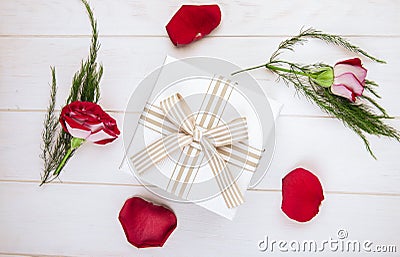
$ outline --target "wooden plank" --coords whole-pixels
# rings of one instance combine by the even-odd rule
[[[102,82],[102,97],[101,102],[104,108],[120,111],[124,110],[129,97],[135,88],[146,75],[161,65],[166,54],[179,58],[194,56],[211,56],[225,59],[244,67],[253,66],[264,62],[283,38],[238,38],[234,40],[230,38],[209,38],[200,43],[181,49],[177,49],[169,44],[168,39],[162,38],[101,38],[102,46],[99,59],[105,66],[104,78]],[[0,38],[0,45],[2,61],[0,65],[0,109],[23,110],[45,110],[49,97],[50,65],[56,66],[59,90],[58,99],[58,105],[63,104],[68,93],[73,75],[79,68],[80,60],[87,56],[89,38]],[[396,50],[400,42],[400,38],[357,38],[352,41],[389,62],[385,66],[365,60],[365,66],[369,71],[368,78],[377,81],[382,85],[379,91],[383,97],[380,101],[392,115],[400,116],[397,97],[400,93],[395,74],[400,66],[400,52]],[[309,103],[302,97],[296,97],[294,88],[286,86],[283,82],[276,83],[274,74],[262,70],[250,73],[255,76],[268,95],[285,104],[281,114],[290,115],[325,115],[318,108]],[[318,62],[322,60],[332,65],[338,60],[354,57],[354,55],[340,49],[328,47],[325,43],[314,41],[300,49],[294,54],[285,55],[288,59],[307,63]]]
[[[371,147],[379,160],[373,159],[366,150],[362,141],[356,134],[349,129],[344,127],[342,123],[336,119],[302,118],[280,117],[277,123],[276,147],[274,157],[265,179],[261,182],[258,188],[280,188],[282,178],[292,169],[301,166],[313,172],[318,175],[325,189],[331,191],[354,192],[372,192],[399,193],[397,185],[400,181],[400,160],[396,157],[400,151],[400,143],[386,138],[368,137],[371,143]],[[399,130],[400,120],[398,119],[390,123]]]
[[[371,137],[372,148],[378,157],[378,161],[374,160],[366,151],[362,142],[353,132],[346,128],[337,120],[325,118],[306,118],[280,117],[277,123],[276,148],[273,160],[268,172],[262,182],[258,185],[257,189],[276,190],[281,188],[281,180],[289,171],[298,166],[303,166],[314,172],[320,177],[325,189],[329,191],[400,194],[400,189],[397,182],[400,182],[400,175],[399,171],[400,161],[397,156],[400,151],[400,143],[382,138]],[[43,162],[39,159],[43,113],[39,112],[26,113],[22,112],[0,112],[0,166],[0,180],[34,181],[38,185]],[[112,144],[105,146],[100,146],[85,144],[69,162],[60,179],[65,183],[86,183],[139,185],[128,169],[117,170],[124,154],[122,137]],[[122,129],[122,114],[110,113],[116,120]],[[393,123],[395,127],[400,128],[400,120],[396,119]]]
[[[0,249],[2,253],[38,255],[87,256],[214,256],[264,256],[269,252],[260,252],[257,247],[258,242],[268,236],[270,240],[314,240],[319,243],[330,238],[337,239],[338,229],[345,229],[348,233],[348,240],[370,240],[376,244],[399,244],[398,233],[400,226],[398,220],[400,197],[382,196],[327,194],[318,215],[309,223],[301,224],[289,220],[280,210],[281,192],[248,192],[247,201],[240,209],[234,221],[229,221],[195,205],[175,203],[156,198],[142,188],[78,185],[51,185],[45,188],[39,188],[33,184],[9,183],[2,182],[0,186]],[[135,195],[139,195],[171,207],[177,215],[178,226],[163,248],[144,249],[138,250],[127,243],[117,217],[125,199]],[[327,250],[323,256],[336,256],[334,252]],[[272,255],[280,255],[276,248]],[[345,256],[355,256],[351,252]],[[310,256],[307,252],[301,256]]]
[[[400,6],[397,1],[386,0],[377,2],[373,1],[354,0],[350,2],[344,0],[332,2],[328,0],[312,1],[263,1],[237,0],[233,2],[229,0],[215,1],[220,5],[223,17],[221,25],[213,32],[213,36],[278,35],[294,34],[303,26],[315,26],[328,32],[349,35],[399,35],[400,29],[400,19],[398,15],[400,11]],[[68,5],[63,0],[37,0],[33,6],[28,0],[3,0],[0,4],[0,34],[5,35],[86,35],[90,33],[89,25],[84,10],[80,1],[68,1]],[[173,0],[169,0],[160,2],[155,0],[147,1],[127,0],[93,0],[91,3],[99,22],[99,28],[102,35],[149,35],[166,36],[165,25],[182,4]],[[186,2],[195,4],[210,3],[206,0],[199,0]]]

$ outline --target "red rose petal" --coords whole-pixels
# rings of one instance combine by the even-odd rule
[[[346,60],[336,63],[336,65],[341,64],[347,64],[349,65],[362,67],[362,64],[361,59],[357,58],[352,58],[354,59],[350,59]]]
[[[319,206],[324,198],[322,186],[318,178],[310,172],[302,168],[297,168],[286,175],[282,181],[282,203],[281,208],[284,213],[290,218],[300,222],[305,222],[311,220],[319,211]]]
[[[360,83],[364,85],[366,76],[367,76],[367,69],[365,69],[362,65],[361,60],[358,58],[352,58],[354,59],[350,59],[339,62],[334,65],[334,73],[335,77],[341,76],[342,75],[346,73],[352,73],[360,82]]]
[[[170,38],[174,45],[183,45],[188,44],[195,40],[202,38],[210,33],[214,29],[218,26],[221,20],[221,13],[220,9],[218,5],[214,4],[215,5],[183,5],[174,15],[166,26],[166,29]]]
[[[156,205],[139,197],[133,197],[126,201],[119,214],[119,219],[121,223],[128,241],[133,245],[139,248],[163,246],[165,242],[177,225],[177,220],[175,214],[170,210],[162,206]]]

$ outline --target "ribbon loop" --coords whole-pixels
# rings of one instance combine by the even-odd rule
[[[165,115],[179,130],[191,135],[192,136],[195,125],[195,120],[189,107],[183,97],[178,93],[177,93],[161,101],[160,105]]]
[[[248,139],[247,126],[246,118],[242,117],[241,118],[235,119],[230,122],[226,124],[221,125],[211,129],[205,132],[203,135],[210,139],[212,143],[215,147],[219,147],[233,144],[239,142],[244,141]]]

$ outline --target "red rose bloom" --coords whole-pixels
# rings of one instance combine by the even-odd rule
[[[221,20],[221,12],[219,6],[215,4],[211,5],[183,5],[174,15],[166,26],[166,29],[170,38],[174,45],[183,45],[191,43],[192,41],[200,39],[207,35],[218,26]]]
[[[127,200],[121,210],[119,215],[119,219],[123,228],[128,241],[133,245],[139,248],[154,247],[162,247],[177,225],[177,220],[175,214],[169,209],[162,206],[156,205],[141,198],[137,197],[134,197]]]
[[[320,182],[316,176],[310,172],[302,168],[297,168],[286,175],[282,181],[282,203],[281,208],[284,213],[290,218],[300,222],[305,222],[311,220],[319,211],[319,207],[323,199],[324,199],[323,190]]]
[[[105,112],[103,110],[99,105],[91,102],[86,102],[76,101],[71,103],[63,108],[59,119],[63,129],[74,137],[86,140],[94,143],[103,145],[114,141],[120,133],[115,120]]]

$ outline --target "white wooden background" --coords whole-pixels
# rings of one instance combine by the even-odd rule
[[[69,163],[61,177],[63,182],[38,187],[42,163],[39,157],[40,150],[42,123],[49,97],[50,65],[56,65],[59,90],[59,107],[67,95],[73,74],[79,68],[80,60],[87,55],[90,38],[90,29],[85,11],[79,0],[0,0],[0,256],[262,256],[268,254],[257,251],[257,242],[265,236],[278,240],[325,240],[334,237],[339,229],[346,229],[351,240],[371,240],[378,244],[397,244],[397,252],[386,256],[400,256],[400,144],[386,139],[370,138],[379,161],[372,159],[366,151],[360,139],[336,120],[328,117],[317,108],[294,94],[294,90],[274,81],[274,75],[260,70],[253,73],[270,97],[285,104],[277,124],[277,142],[275,156],[265,179],[246,195],[246,201],[232,222],[196,206],[171,203],[151,195],[129,174],[117,169],[123,154],[121,139],[105,148],[86,144]],[[340,34],[377,56],[387,60],[388,65],[381,65],[365,60],[365,67],[369,70],[368,78],[380,83],[381,102],[395,118],[391,123],[400,130],[399,85],[400,50],[400,1],[392,0],[323,0],[313,1],[217,0],[223,12],[222,23],[209,37],[183,48],[175,48],[167,36],[164,26],[182,3],[173,0],[91,0],[99,24],[101,47],[99,59],[105,66],[101,104],[122,126],[123,110],[129,96],[141,79],[163,62],[166,53],[177,58],[200,55],[224,58],[244,67],[263,63],[281,40],[298,32],[302,26],[313,26],[327,32]],[[141,195],[170,206],[178,216],[178,227],[164,247],[138,250],[127,243],[117,218],[119,210],[126,199],[135,195]],[[300,224],[289,220],[280,210],[282,176],[297,166],[306,167],[319,176],[325,191],[325,199],[317,216],[310,223]],[[287,57],[309,62],[324,60],[331,64],[354,55],[340,49],[327,47],[324,43],[314,41]],[[295,256],[310,256],[310,253],[300,253]],[[321,256],[336,255],[325,251]],[[357,256],[376,256],[364,253]]]

